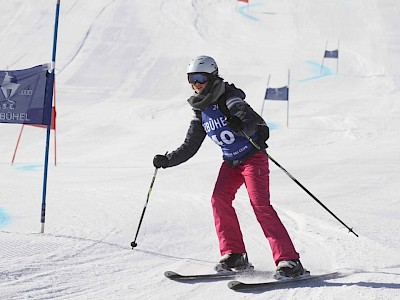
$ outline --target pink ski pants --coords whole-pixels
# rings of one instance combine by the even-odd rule
[[[269,169],[268,158],[265,153],[260,152],[247,160],[235,168],[230,167],[226,162],[222,163],[220,170],[211,199],[216,230],[219,241],[220,251],[222,256],[229,253],[246,253],[246,251],[238,219],[232,203],[239,188],[244,183],[247,189],[251,204],[257,219],[270,245],[274,260],[276,264],[281,260],[299,259],[299,255],[296,251],[288,233],[270,202],[269,183]]]

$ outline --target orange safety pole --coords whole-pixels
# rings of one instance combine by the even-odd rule
[[[12,161],[11,165],[13,165],[15,159],[16,153],[18,148],[22,133],[24,128],[24,124],[23,124],[20,131],[17,142],[14,152],[12,159]]]

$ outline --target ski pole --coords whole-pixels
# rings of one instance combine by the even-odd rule
[[[132,249],[136,247],[137,245],[136,241],[144,216],[149,200],[150,196],[155,180],[158,170],[158,168],[155,168],[154,174],[152,179],[150,187],[147,194],[147,198],[143,209],[139,223],[134,240],[135,241],[131,242]]]
[[[327,211],[345,227],[352,233],[357,237],[359,236],[354,232],[352,228],[349,227],[340,219],[330,210],[316,197],[306,188],[295,178],[284,168],[275,160],[268,154],[267,153],[268,158],[272,161],[287,175],[299,186],[310,196]],[[252,144],[255,148],[259,150],[261,149],[259,145],[250,137],[242,130],[239,132],[244,135]]]
[[[358,237],[358,235],[354,232],[352,228],[349,227],[340,219],[330,210],[316,197],[306,188],[295,178],[285,169],[275,160],[268,154],[267,154],[269,159],[272,161],[284,172],[298,185],[310,196],[327,211],[335,218],[352,233],[356,236]]]

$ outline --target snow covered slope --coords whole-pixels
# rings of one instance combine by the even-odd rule
[[[400,286],[400,197],[399,193],[400,141],[399,71],[400,31],[398,25],[400,2],[393,0],[314,0],[292,1],[287,0],[251,1],[249,5],[233,0],[100,0],[92,1],[61,1],[56,70],[57,80],[57,167],[53,165],[54,158],[52,138],[48,184],[45,234],[39,234],[45,140],[45,130],[25,125],[14,166],[10,164],[21,125],[0,124],[0,291],[2,299],[239,299],[396,299]],[[194,158],[178,167],[159,171],[154,186],[135,249],[131,247],[153,174],[152,158],[156,154],[174,150],[184,139],[192,113],[186,100],[191,94],[185,72],[190,59],[203,53],[217,60],[222,77],[246,91],[248,101],[257,111],[261,109],[269,75],[271,88],[286,85],[290,69],[290,103],[288,128],[286,102],[270,101],[265,103],[263,116],[271,126],[270,154],[360,236],[352,235],[271,162],[271,200],[292,237],[304,265],[313,273],[340,271],[347,275],[324,283],[307,283],[298,288],[258,294],[239,294],[228,289],[225,282],[183,284],[170,281],[163,276],[164,270],[209,272],[220,258],[210,204],[210,198],[221,160],[220,150],[208,139]],[[21,69],[51,61],[55,1],[0,0],[1,23],[0,34],[0,70]],[[250,259],[258,271],[274,270],[271,252],[249,204],[246,190],[242,187],[235,202]],[[339,47],[339,60],[325,59],[322,67],[324,49],[333,50]]]

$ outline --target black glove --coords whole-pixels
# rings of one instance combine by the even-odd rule
[[[169,161],[167,157],[164,155],[155,155],[154,160],[153,158],[153,163],[154,167],[159,168],[167,168],[168,166]]]
[[[241,119],[238,117],[236,116],[232,116],[227,119],[228,127],[234,131],[234,132],[238,132],[242,130],[243,130],[243,123]]]

